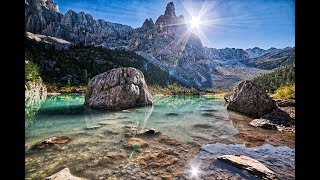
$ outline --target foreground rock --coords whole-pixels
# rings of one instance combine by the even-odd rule
[[[113,69],[109,71],[98,75],[94,77],[89,81],[85,98],[85,105],[91,108],[97,109],[120,110],[136,107],[148,105],[153,105],[152,95],[148,91],[144,76],[142,72],[132,67],[127,68],[119,68]]]
[[[271,122],[270,120],[264,119],[255,119],[251,121],[250,124],[251,125],[255,127],[266,129],[277,129],[276,125]]]
[[[244,155],[239,156],[235,155],[225,155],[217,157],[218,160],[222,161],[240,168],[245,169],[251,173],[257,175],[262,178],[265,179],[277,179],[277,178],[274,172],[269,169],[264,165],[258,161],[247,156],[242,156]]]
[[[258,178],[257,176],[250,173],[247,170],[234,167],[223,162],[217,159],[218,157],[229,154],[237,154],[243,156],[247,156],[252,158],[258,161],[263,164],[275,174],[278,179],[295,179],[295,149],[290,148],[286,146],[273,146],[269,144],[265,144],[261,146],[250,148],[243,144],[228,144],[217,143],[213,144],[208,144],[201,147],[199,151],[198,155],[194,156],[185,166],[184,173],[185,179],[193,179],[192,174],[193,170],[196,166],[199,171],[198,175],[198,179],[215,179],[212,177],[219,177],[219,179],[263,179],[262,177]]]
[[[68,168],[64,168],[64,169],[51,176],[47,177],[46,180],[87,180],[84,178],[77,177],[73,175],[72,175],[69,169]]]
[[[254,118],[259,118],[264,115],[269,113],[273,110],[278,108],[275,102],[266,92],[261,86],[250,81],[246,80],[247,81],[242,81],[234,90],[232,94],[224,98],[228,101],[227,109],[236,111],[247,115]]]
[[[287,100],[277,100],[276,102],[279,107],[295,107],[295,103],[291,101]]]
[[[48,138],[39,142],[35,145],[34,144],[33,149],[42,149],[55,146],[55,145],[60,144],[65,144],[69,142],[70,142],[71,138],[70,138],[66,136],[55,136]]]

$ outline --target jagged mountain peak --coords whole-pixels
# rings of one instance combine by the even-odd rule
[[[173,2],[169,2],[166,7],[165,14],[164,13],[165,16],[176,17],[175,13],[175,9],[174,4]]]
[[[153,18],[148,18],[150,19],[146,19],[143,24],[142,27],[142,28],[151,29],[154,27],[154,23],[152,19]]]
[[[51,11],[53,11],[59,13],[59,9],[57,4],[51,0],[25,0],[25,4],[28,5],[30,5],[37,9],[41,9],[43,7],[48,10]]]

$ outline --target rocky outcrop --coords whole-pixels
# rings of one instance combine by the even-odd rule
[[[25,102],[26,106],[28,106],[32,104],[36,104],[36,103],[41,101],[46,98],[47,94],[47,89],[45,85],[43,83],[41,78],[40,78],[34,82],[30,81],[25,82]]]
[[[239,155],[240,156],[234,155],[225,155],[217,157],[218,160],[222,161],[237,167],[240,168],[245,169],[251,173],[257,175],[263,179],[271,179],[269,180],[277,179],[277,178],[274,172],[269,169],[264,165],[258,161],[254,159],[247,156]]]
[[[61,179],[70,180],[87,180],[87,179],[74,176],[75,175],[72,175],[69,169],[70,168],[65,167],[67,168],[65,168],[58,172],[46,178],[46,180],[63,180]]]
[[[61,50],[62,49],[66,49],[68,48],[73,44],[63,39],[58,38],[44,35],[40,34],[34,34],[30,32],[26,32],[26,37],[33,40],[37,42],[43,42],[52,45],[57,49]]]
[[[26,31],[29,31],[35,33],[40,34],[46,29],[48,25],[55,22],[59,22],[62,16],[58,9],[58,5],[51,0],[25,0],[25,15]]]
[[[275,102],[266,92],[261,86],[251,81],[245,80],[247,81],[242,81],[234,90],[232,94],[229,98],[229,103],[228,101],[227,109],[236,111],[247,115],[254,118],[259,118],[262,116],[271,112],[275,109],[277,109],[277,106]]]
[[[150,19],[146,19],[143,24],[141,28],[145,29],[147,31],[153,29],[155,24],[154,23],[152,19],[153,18],[148,18]]]
[[[99,109],[118,110],[125,109],[142,106],[151,105],[153,104],[152,96],[148,91],[146,83],[144,77],[143,73],[135,68],[130,67],[128,68],[119,68],[113,69],[109,71],[98,75],[92,78],[89,82],[87,88],[87,92],[85,98],[85,105],[90,108]]]
[[[115,23],[107,22],[100,19],[96,20],[89,14],[85,14],[84,12],[76,13],[74,11],[70,10],[65,14],[60,13],[58,9],[58,5],[51,0],[25,0],[25,16],[26,30],[33,33],[46,35],[64,39],[76,43],[82,43],[87,44],[100,45],[105,46],[110,48],[126,46],[128,45],[127,42],[133,34],[133,28],[129,26]]]

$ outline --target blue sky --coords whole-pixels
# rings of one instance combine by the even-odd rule
[[[267,49],[271,47],[282,48],[289,46],[295,46],[295,4],[294,0],[173,0],[175,6],[177,16],[182,15],[188,20],[193,16],[199,15],[199,11],[202,14],[201,19],[205,22],[211,22],[201,24],[199,29],[194,31],[202,41],[203,44],[208,47],[221,48],[230,47],[243,49],[257,47]],[[166,4],[172,0],[53,0],[58,4],[60,12],[65,13],[70,9],[76,12],[83,11],[90,14],[96,19],[103,19],[107,21],[129,25],[135,28],[140,27],[146,18],[151,18],[155,21],[165,10]]]

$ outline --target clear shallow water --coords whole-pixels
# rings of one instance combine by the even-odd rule
[[[83,106],[84,100],[84,95],[78,94],[63,94],[59,95],[50,95],[42,103],[35,116],[28,120],[25,131],[26,173],[26,178],[42,179],[53,174],[67,166],[73,174],[91,179],[97,179],[91,174],[97,174],[101,173],[107,177],[109,172],[120,164],[127,164],[127,158],[120,158],[112,159],[112,163],[104,161],[109,152],[124,152],[125,156],[132,152],[123,146],[129,138],[125,136],[128,126],[135,126],[139,129],[146,128],[154,128],[160,131],[161,135],[165,135],[178,140],[184,143],[197,143],[201,145],[218,142],[229,144],[243,144],[244,142],[239,135],[242,131],[251,132],[256,131],[256,129],[248,126],[248,119],[233,113],[227,111],[223,99],[200,96],[191,97],[179,96],[154,96],[155,106],[135,108],[123,111],[113,112],[101,112],[87,109]],[[71,141],[60,149],[54,150],[35,151],[30,149],[33,145],[42,140],[52,136],[62,136],[62,135],[70,137]],[[151,149],[161,149],[158,142],[152,144],[154,140],[147,139],[150,146],[148,151],[154,151]],[[273,135],[279,133],[274,131],[261,131],[264,135],[269,133]],[[232,117],[238,121],[229,120]],[[181,153],[179,159],[185,156]],[[116,177],[123,177],[122,174]]]
[[[193,140],[192,136],[200,133],[209,134],[213,136],[219,136],[223,135],[232,137],[238,134],[237,129],[233,126],[232,121],[228,120],[228,114],[224,105],[223,99],[211,98],[202,96],[194,97],[172,96],[158,96],[154,97],[156,104],[152,107],[143,107],[127,110],[129,111],[107,112],[99,112],[92,110],[85,109],[83,106],[84,100],[84,95],[72,94],[74,95],[60,95],[48,96],[46,100],[42,103],[41,107],[38,111],[36,117],[26,128],[26,145],[30,147],[34,142],[53,135],[67,134],[72,134],[90,127],[98,126],[102,123],[119,124],[130,124],[138,126],[139,129],[144,128],[154,128],[165,134],[169,135],[184,141]]]

